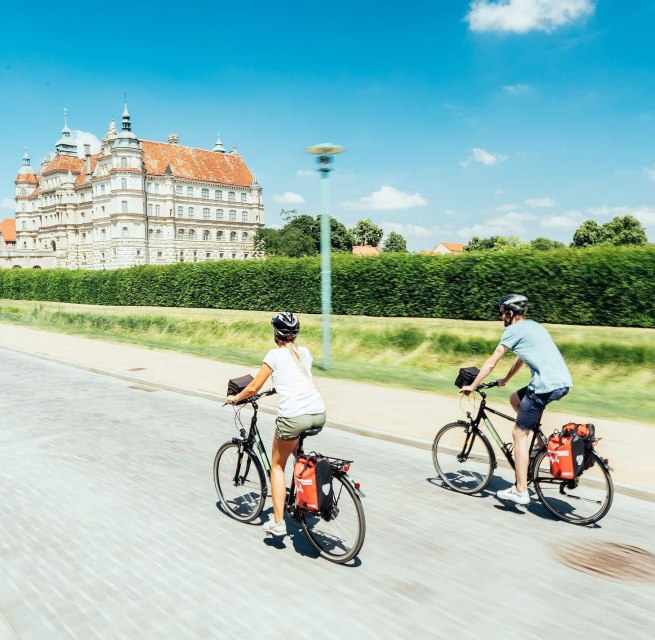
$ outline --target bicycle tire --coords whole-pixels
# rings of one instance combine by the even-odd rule
[[[336,515],[328,521],[318,514],[300,512],[300,523],[304,533],[312,545],[319,553],[321,557],[338,564],[344,564],[352,560],[360,551],[364,542],[366,531],[366,524],[363,507],[360,499],[350,480],[343,476],[333,476],[333,485]],[[349,536],[344,540],[346,528],[349,524],[354,527],[355,531],[351,531]],[[349,522],[344,524],[346,517]]]
[[[433,442],[432,453],[434,467],[439,477],[447,487],[457,492],[469,495],[481,492],[488,486],[492,479],[495,466],[495,457],[492,447],[485,435],[479,431],[473,431],[470,422],[458,421],[446,425],[439,430]],[[463,454],[466,446],[467,452]]]
[[[546,449],[538,453],[534,462],[532,477],[533,485],[542,504],[553,516],[560,520],[582,526],[596,523],[607,514],[612,505],[614,490],[610,473],[604,461],[595,451],[591,453],[594,464],[573,481],[557,479],[550,474],[550,465]]]
[[[219,448],[215,457],[213,471],[215,487],[222,506],[230,517],[243,522],[250,522],[254,520],[261,514],[267,495],[267,485],[263,467],[259,459],[250,448],[245,448],[233,442],[226,442]],[[239,451],[242,457],[239,459]]]

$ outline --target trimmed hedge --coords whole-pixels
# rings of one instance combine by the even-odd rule
[[[434,317],[472,319],[498,319],[494,301],[506,292],[522,292],[530,298],[530,317],[543,322],[616,326],[655,327],[655,245],[642,247],[602,247],[545,251],[521,250],[467,253],[463,255],[428,255],[386,254],[368,257],[333,254],[333,312],[344,315]],[[112,271],[26,270],[20,269],[0,270],[0,298],[24,299],[107,305],[195,307],[253,310],[292,309],[301,313],[320,313],[320,258],[278,258],[261,261],[224,261],[158,266],[144,266]]]

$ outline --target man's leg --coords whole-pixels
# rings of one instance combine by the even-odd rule
[[[517,424],[513,429],[512,436],[513,434],[514,448],[513,453],[515,462],[516,488],[519,493],[524,493],[528,491],[527,480],[527,476],[530,458],[529,455],[529,449],[532,436],[532,430],[522,428]]]

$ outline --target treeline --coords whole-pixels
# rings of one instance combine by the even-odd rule
[[[460,255],[417,255],[389,253],[363,258],[345,254],[333,253],[333,309],[335,314],[350,315],[430,317],[497,320],[494,300],[508,292],[522,292],[530,298],[530,316],[543,322],[616,326],[655,327],[655,245],[639,247],[604,246],[581,250],[557,249],[547,252],[519,249],[508,252],[473,252]],[[256,261],[225,261],[159,266],[143,266],[111,271],[27,270],[0,270],[0,297],[7,299],[25,299],[108,305],[191,307],[255,310],[289,309],[302,313],[320,313],[320,262],[318,256],[297,259],[278,258]]]

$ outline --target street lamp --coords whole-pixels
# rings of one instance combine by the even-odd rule
[[[329,372],[331,365],[331,343],[330,324],[331,302],[331,230],[329,208],[329,174],[331,170],[330,165],[333,161],[332,156],[344,152],[343,148],[331,143],[323,143],[306,148],[307,152],[317,156],[318,170],[321,175],[321,239],[320,243],[321,257],[321,297],[322,319],[322,343],[323,351],[322,368]]]

